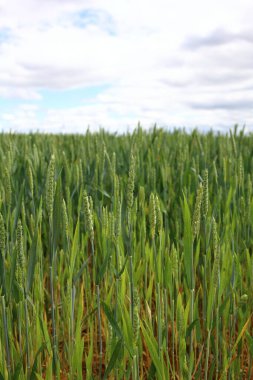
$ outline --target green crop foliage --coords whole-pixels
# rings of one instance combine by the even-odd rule
[[[85,379],[196,379],[253,379],[253,209],[253,134],[246,135],[236,128],[228,134],[200,133],[196,130],[189,134],[181,130],[169,132],[156,128],[146,131],[139,126],[132,134],[118,135],[103,131],[81,135],[1,134],[0,145],[1,156],[0,185],[0,380]]]

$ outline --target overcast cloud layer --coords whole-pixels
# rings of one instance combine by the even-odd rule
[[[246,125],[246,130],[253,131],[253,28],[252,20],[253,6],[252,0],[225,0],[221,1],[181,0],[93,0],[89,1],[73,0],[0,0],[0,130],[24,131],[35,130],[55,132],[84,132],[88,125],[94,130],[102,126],[112,131],[122,131],[134,128],[139,120],[144,127],[149,127],[156,122],[159,126],[180,127],[227,130],[235,124]]]

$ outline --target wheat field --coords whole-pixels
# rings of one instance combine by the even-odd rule
[[[0,145],[1,162],[0,181],[0,293],[1,297],[0,342],[0,379],[70,379],[159,379],[228,379],[253,379],[253,256],[253,135],[246,135],[236,127],[225,135],[212,133],[202,134],[195,130],[191,133],[180,130],[168,132],[155,127],[147,132],[139,126],[132,134],[118,135],[103,131],[81,135],[1,134]]]

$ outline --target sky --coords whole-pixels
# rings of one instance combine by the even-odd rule
[[[247,131],[253,131],[253,4],[252,0],[155,0],[10,0],[0,0],[0,131],[24,132],[35,131],[61,133],[83,133],[89,128],[92,132],[101,128],[118,133],[133,130],[139,122],[145,128],[149,128],[156,123],[159,127],[193,129],[227,131],[237,123]]]

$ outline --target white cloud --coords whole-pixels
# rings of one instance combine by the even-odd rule
[[[94,128],[102,125],[112,129],[135,125],[139,119],[146,127],[158,121],[161,125],[186,126],[205,125],[223,128],[237,122],[253,127],[253,78],[253,30],[251,18],[253,3],[249,1],[208,1],[158,0],[154,2],[150,0],[88,1],[74,0],[45,0],[41,2],[33,0],[8,0],[0,2],[1,28],[8,28],[10,37],[0,43],[0,96],[4,98],[19,98],[26,101],[38,99],[37,109],[25,110],[21,104],[11,115],[7,112],[0,116],[0,126],[21,129],[26,125],[28,129],[35,128],[60,130],[74,128],[79,131],[89,125]],[[109,88],[86,103],[69,109],[53,109],[49,105],[42,119],[38,115],[41,89],[56,89],[63,90],[78,87],[97,86],[109,83]]]
[[[10,130],[14,132],[18,132],[23,133],[40,129],[40,126],[38,122],[36,113],[38,106],[31,104],[22,104],[13,112],[6,112],[1,115],[0,122],[0,130],[5,130],[5,122],[10,126]]]

